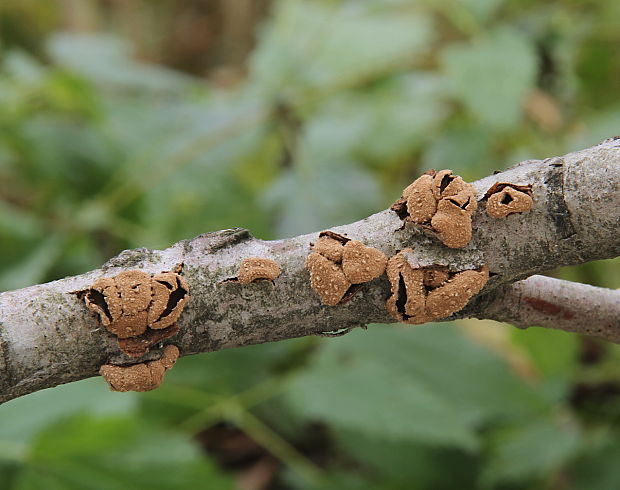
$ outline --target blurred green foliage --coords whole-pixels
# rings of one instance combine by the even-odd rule
[[[53,2],[11,1],[0,3],[0,289],[10,289],[87,271],[125,248],[162,246],[212,230],[242,225],[261,238],[292,236],[359,219],[390,204],[408,182],[427,168],[450,168],[472,180],[518,160],[563,154],[614,135],[620,123],[618,2],[475,0],[436,2],[429,0],[274,1],[269,18],[260,27],[244,81],[224,87],[135,58],[131,46],[114,35],[57,31],[60,14]],[[0,407],[0,487],[9,489],[220,488],[369,489],[610,489],[619,487],[620,353],[617,347],[539,328],[524,332],[489,325],[476,335],[450,324],[411,328],[377,326],[324,342],[310,338],[181,359],[161,389],[143,395],[110,393],[99,378],[29,395]],[[244,464],[224,461],[221,447],[212,445],[214,430],[239,431],[260,447]],[[557,272],[561,277],[620,288],[617,260]],[[270,458],[276,461],[267,487],[242,479]]]

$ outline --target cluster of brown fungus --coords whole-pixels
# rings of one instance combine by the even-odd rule
[[[484,266],[476,270],[466,270],[451,274],[446,267],[437,266],[413,268],[407,260],[407,254],[413,250],[405,249],[389,259],[387,267],[387,274],[391,284],[391,295],[386,304],[387,309],[391,316],[402,322],[412,324],[421,324],[445,318],[461,310],[475,294],[479,292],[488,280],[490,271]]]
[[[120,350],[129,357],[138,358],[146,354],[152,346],[177,334],[179,330],[177,322],[189,298],[189,289],[186,279],[176,272],[166,272],[151,274],[137,270],[124,271],[113,277],[100,278],[87,289],[78,293],[90,310],[96,313],[102,325],[117,338]],[[125,366],[105,365],[100,371],[112,388],[118,391],[127,391],[129,386],[141,386],[136,391],[144,391],[155,388],[163,377],[165,370],[172,366],[178,355],[178,347],[166,346],[163,360]]]
[[[452,170],[442,170],[438,172],[430,171],[420,177],[404,189],[402,197],[391,207],[405,223],[414,223],[434,232],[442,243],[451,248],[461,248],[467,245],[472,237],[472,216],[477,208],[476,194],[473,186],[465,181],[459,176],[453,175]]]
[[[109,364],[103,365],[100,369],[99,373],[106,381],[113,391],[124,392],[130,391],[143,392],[152,390],[160,386],[163,381],[166,371],[174,365],[180,354],[178,347],[171,345],[166,345],[163,350],[163,355],[161,359],[125,366],[121,366]]]
[[[382,275],[387,263],[387,257],[380,251],[372,247],[365,246],[362,242],[354,240],[330,231],[323,231],[319,236],[317,242],[311,245],[312,252],[307,258],[305,264],[310,273],[311,286],[319,295],[324,304],[334,306],[351,297],[355,290],[355,286],[372,280]]]
[[[124,271],[113,277],[100,278],[86,290],[79,293],[90,310],[97,314],[102,325],[119,339],[121,351],[124,345],[130,345],[135,349],[125,353],[133,357],[139,357],[148,351],[148,346],[170,337],[178,332],[177,320],[189,299],[189,287],[184,277],[175,272],[166,272],[151,274],[137,270]],[[138,345],[144,345],[144,351],[138,354],[135,350]]]
[[[508,183],[501,183],[497,182],[486,193],[484,198],[487,202],[486,206],[487,214],[492,217],[501,219],[513,214],[523,213],[532,209],[533,205],[533,199],[530,185],[525,186]]]

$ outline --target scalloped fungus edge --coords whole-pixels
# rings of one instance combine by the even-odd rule
[[[438,172],[431,170],[424,174],[403,190],[402,196],[390,208],[406,223],[410,223],[420,226],[424,229],[433,233],[442,243],[450,248],[462,248],[470,242],[472,237],[472,217],[477,208],[476,194],[475,189],[471,184],[466,182],[459,176],[453,174],[451,170],[446,169]]]
[[[164,272],[152,274],[137,270],[129,270],[112,277],[100,278],[88,288],[77,293],[79,298],[83,300],[89,309],[97,315],[100,322],[106,329],[117,337],[120,350],[131,357],[139,357],[147,353],[151,346],[177,334],[179,330],[177,321],[190,298],[188,284],[185,278],[176,272]]]
[[[365,245],[360,241],[351,239],[331,231],[320,232],[318,241],[310,244],[312,252],[307,257],[305,265],[310,274],[310,283],[312,288],[320,297],[324,304],[334,306],[346,302],[358,291],[361,284],[368,282],[382,275],[387,264],[387,256],[378,249]]]
[[[485,285],[489,277],[489,270],[486,265],[478,269],[464,270],[451,274],[445,266],[434,266],[419,268],[413,268],[407,261],[406,254],[411,253],[412,249],[408,247],[389,259],[386,271],[391,285],[391,295],[386,303],[386,307],[391,316],[400,321],[409,324],[421,324],[449,317],[464,308],[473,296],[477,294]]]

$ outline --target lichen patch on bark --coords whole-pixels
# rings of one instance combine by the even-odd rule
[[[463,248],[472,238],[472,226],[471,217],[478,207],[474,187],[459,176],[454,175],[451,170],[443,170],[438,172],[431,171],[421,176],[404,190],[401,198],[393,204],[391,208],[404,222],[419,225],[434,232],[442,243],[451,248]]]
[[[130,391],[143,392],[152,390],[160,386],[164,378],[165,372],[174,365],[180,354],[178,347],[171,345],[166,345],[164,349],[162,358],[157,360],[126,366],[120,366],[108,364],[102,366],[99,371],[109,385],[112,391],[125,392]]]
[[[477,270],[464,270],[451,275],[445,267],[436,267],[412,268],[405,256],[413,250],[409,248],[403,250],[388,260],[387,274],[391,284],[391,295],[387,301],[386,307],[391,316],[405,323],[414,324],[421,324],[445,318],[463,309],[472,297],[480,291],[489,278],[488,268],[484,266]]]

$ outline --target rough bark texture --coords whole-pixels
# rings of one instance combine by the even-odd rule
[[[325,307],[309,285],[309,275],[304,266],[311,242],[318,240],[318,232],[283,240],[265,241],[254,238],[244,229],[229,229],[182,241],[163,251],[140,249],[121,253],[99,269],[79,276],[0,294],[0,402],[46,388],[96,375],[101,365],[110,361],[117,364],[137,362],[120,353],[115,338],[99,325],[95,317],[73,292],[88,288],[97,279],[135,268],[152,273],[173,270],[181,263],[192,297],[180,319],[181,332],[171,340],[184,355],[348,329],[373,323],[393,323],[384,305],[391,291],[385,275],[363,285],[347,304]],[[620,139],[614,138],[582,151],[540,161],[525,161],[511,168],[473,183],[480,204],[473,218],[473,240],[463,249],[449,249],[415,225],[404,225],[394,210],[386,210],[352,224],[330,228],[334,231],[378,249],[389,257],[408,246],[414,250],[406,257],[413,266],[443,265],[454,271],[477,268],[486,263],[492,275],[482,292],[463,310],[449,319],[466,317],[502,319],[522,326],[541,325],[601,336],[612,341],[620,340],[617,293],[585,286],[531,279],[520,284],[512,283],[552,268],[620,256]],[[531,187],[535,206],[531,211],[497,220],[486,213],[483,199],[487,190],[498,181]],[[275,260],[283,271],[274,282],[264,281],[245,285],[227,280],[236,276],[243,258],[262,257]],[[573,318],[561,318],[536,310],[537,300],[557,305],[570,300]],[[606,305],[605,327],[597,328],[590,324],[598,315],[591,305],[599,301]],[[550,290],[551,297],[536,296],[537,281]],[[161,357],[156,348],[140,361]],[[585,290],[589,299],[576,300]]]

